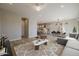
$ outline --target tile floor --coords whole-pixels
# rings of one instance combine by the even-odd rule
[[[47,38],[48,38],[48,44],[46,45],[40,45],[40,46],[39,50],[34,50],[34,46],[32,42],[33,40],[37,40],[35,38],[27,39],[22,39],[14,42],[13,45],[14,43],[14,48],[17,56],[57,56],[61,55],[62,52],[64,48],[64,46],[62,45],[57,44],[56,41],[57,38],[49,35]]]

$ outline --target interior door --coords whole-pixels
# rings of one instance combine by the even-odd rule
[[[22,38],[28,38],[28,19],[26,18],[22,18]]]

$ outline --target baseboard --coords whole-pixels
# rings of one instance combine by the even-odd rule
[[[21,40],[21,37],[18,37],[18,38],[10,40],[11,41]]]

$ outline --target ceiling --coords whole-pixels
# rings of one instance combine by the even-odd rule
[[[67,19],[74,19],[75,18],[75,19],[79,17],[79,4],[78,3],[46,3],[44,5],[45,5],[43,9],[39,11],[37,11],[33,7],[36,4],[33,4],[33,3],[13,3],[13,4],[9,4],[9,3],[3,4],[3,3],[0,3],[0,8],[9,11],[22,15],[22,16],[29,16],[32,17],[38,20],[38,22],[51,22],[51,21],[55,21],[55,20],[60,19],[61,21],[62,19],[67,20]],[[61,7],[63,7],[62,9]],[[61,6],[62,5],[62,6]],[[61,7],[60,6],[61,6]],[[64,6],[64,7],[63,6]]]

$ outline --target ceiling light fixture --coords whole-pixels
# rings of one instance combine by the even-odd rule
[[[39,11],[41,10],[41,7],[40,6],[36,6],[36,10]]]
[[[45,4],[41,3],[37,3],[33,5],[35,6],[34,7],[36,11],[40,11],[41,10],[44,8]]]
[[[9,5],[13,5],[13,3],[9,3]]]
[[[64,5],[60,5],[61,8],[64,8]]]

